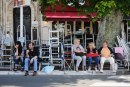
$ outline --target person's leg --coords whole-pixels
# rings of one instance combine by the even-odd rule
[[[92,59],[95,61],[96,65],[97,66],[98,66],[100,61],[100,57],[96,57]]]
[[[106,58],[105,57],[101,57],[101,70],[99,71],[103,72],[103,69],[104,63],[106,60]]]
[[[83,59],[79,56],[75,56],[76,61],[77,59],[76,64],[76,71],[78,71],[78,68],[82,60]]]
[[[25,58],[25,62],[24,69],[26,71],[25,76],[29,75],[28,74],[29,63],[30,59],[29,58]]]
[[[21,71],[23,71],[24,70],[23,65],[23,60],[20,56],[19,60],[21,67]]]
[[[37,72],[37,61],[38,63],[37,59],[35,59],[33,60],[33,64],[34,68],[33,66],[34,70],[33,76],[36,76]]]
[[[18,58],[17,60],[15,55],[13,59],[14,61],[14,71],[18,71],[17,70]]]
[[[89,57],[88,60],[88,71],[90,71],[91,70],[92,58],[93,57]]]
[[[34,58],[34,71],[37,71],[37,63],[38,63],[36,58],[35,60]]]
[[[117,72],[115,70],[115,61],[113,57],[112,57],[108,58],[108,59],[111,65],[113,72]]]
[[[83,64],[82,65],[83,70],[87,69],[86,68],[86,56],[82,56],[83,63],[82,61]]]
[[[88,60],[88,66],[91,66],[92,62],[92,57],[89,57]]]

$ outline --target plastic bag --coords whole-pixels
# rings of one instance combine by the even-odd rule
[[[46,66],[41,70],[47,74],[49,74],[54,70],[54,66]]]

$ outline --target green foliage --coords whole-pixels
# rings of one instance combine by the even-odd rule
[[[58,5],[63,5],[63,7],[67,6],[70,2],[74,4],[70,5],[78,10],[76,11],[79,11],[87,15],[89,15],[89,13],[93,13],[96,12],[97,14],[96,18],[102,18],[106,16],[109,16],[112,12],[113,11],[120,11],[124,14],[126,15],[130,15],[130,0],[85,0],[85,4],[84,5],[80,5],[78,2],[78,0],[39,0],[39,2],[42,8],[45,7],[43,8],[48,8],[46,7],[51,6],[53,8]]]

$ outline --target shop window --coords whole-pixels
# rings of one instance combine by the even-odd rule
[[[81,21],[76,21],[76,31],[79,31],[81,28]]]
[[[90,34],[90,22],[84,22],[84,27],[86,31],[87,34]]]
[[[73,33],[73,22],[67,22],[67,32],[71,33],[72,31]]]
[[[98,22],[94,22],[93,25],[93,34],[98,34]]]
[[[53,21],[52,24],[52,30],[56,30],[55,25],[57,22],[58,21]]]

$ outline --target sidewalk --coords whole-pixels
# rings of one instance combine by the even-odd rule
[[[93,71],[92,72],[84,71],[78,71],[80,72],[72,71],[67,71],[63,72],[65,71],[54,70],[52,73],[48,74],[45,73],[41,71],[38,71],[38,75],[116,75],[116,73],[112,73],[112,71],[110,70],[106,70],[102,73]],[[0,71],[0,75],[24,75],[24,72],[18,71],[14,72],[16,71]],[[33,72],[34,71],[30,71],[29,74],[31,75]]]

